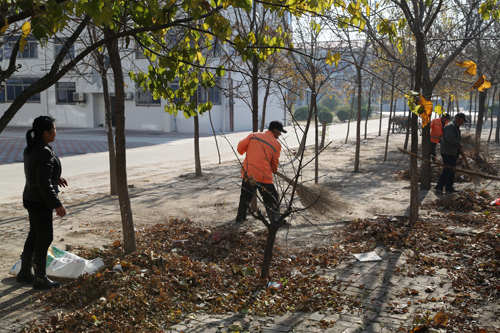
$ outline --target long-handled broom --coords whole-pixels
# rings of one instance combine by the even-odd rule
[[[319,214],[325,214],[337,210],[345,209],[346,205],[338,196],[336,193],[326,189],[322,186],[318,185],[307,186],[299,183],[297,183],[296,190],[297,195],[304,207],[305,208]],[[294,185],[294,180],[279,172],[275,174],[291,185]]]

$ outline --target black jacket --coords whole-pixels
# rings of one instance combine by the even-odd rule
[[[23,204],[25,208],[47,208],[51,209],[63,206],[58,198],[58,183],[62,172],[60,160],[49,145],[39,144],[35,144],[29,152],[27,148],[24,151],[24,167],[26,182],[23,194]]]

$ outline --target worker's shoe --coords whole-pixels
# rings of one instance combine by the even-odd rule
[[[34,289],[39,290],[46,290],[54,288],[58,288],[60,285],[60,283],[51,280],[46,276],[36,276],[34,280],[33,287]]]
[[[434,191],[435,195],[440,196],[441,196],[443,195],[443,191],[440,189],[436,189],[438,188],[434,189]]]
[[[460,192],[453,188],[450,189],[447,189],[446,192],[447,194],[451,194],[453,193]]]
[[[21,268],[19,273],[17,274],[16,279],[17,282],[21,283],[32,284],[34,280],[34,276],[31,270],[32,266],[32,264],[31,255],[29,258],[25,256],[21,256]]]

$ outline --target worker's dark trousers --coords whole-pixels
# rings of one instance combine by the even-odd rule
[[[22,255],[22,259],[23,263],[31,263],[32,257],[36,276],[45,276],[45,269],[48,249],[53,239],[53,210],[51,209],[40,207],[42,208],[29,208],[28,210],[30,227],[27,239],[26,239]]]
[[[455,174],[455,169],[457,162],[458,156],[442,154],[443,162],[445,165],[436,186],[436,189],[442,191],[443,187],[448,191],[453,191],[453,186]]]
[[[436,155],[436,151],[437,143],[433,142],[431,142],[431,156],[433,161],[435,161]]]
[[[258,188],[263,200],[267,213],[268,217],[272,222],[276,221],[279,217],[279,209],[278,194],[273,184],[260,183],[256,183],[252,184],[250,182],[243,180],[242,182],[240,200],[239,204],[238,213],[236,219],[237,222],[243,222],[246,218],[248,207],[257,189]]]

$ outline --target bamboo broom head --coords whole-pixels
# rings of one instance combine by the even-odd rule
[[[305,208],[313,213],[324,215],[338,211],[344,210],[347,208],[347,204],[341,200],[338,194],[331,191],[320,185],[315,184],[308,186],[298,183],[296,189],[296,193],[302,204]],[[280,173],[276,174],[289,184],[293,184],[293,180]]]

